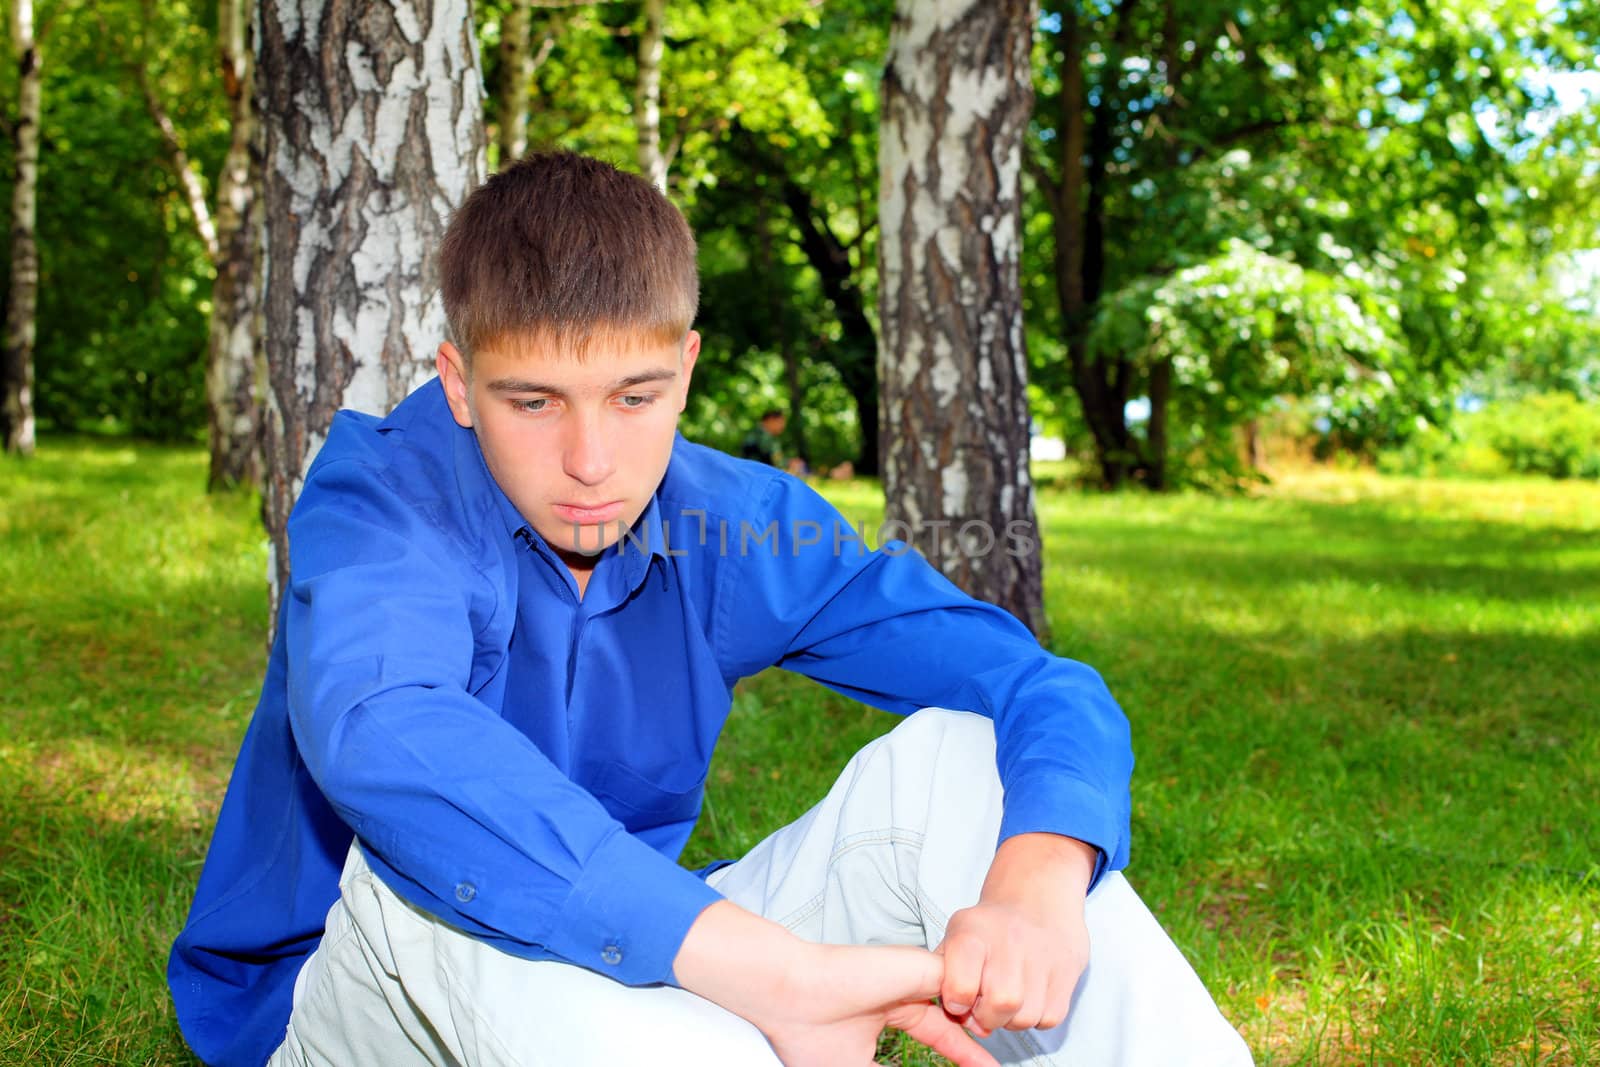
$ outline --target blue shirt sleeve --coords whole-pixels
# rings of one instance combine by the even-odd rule
[[[995,722],[998,768],[1005,794],[1000,840],[1025,832],[1051,831],[1083,840],[1101,852],[1094,878],[1127,864],[1130,814],[1129,785],[1133,763],[1127,720],[1097,673],[1085,664],[1051,655],[1009,612],[968,597],[901,541],[869,552],[845,518],[800,480],[776,475],[753,510],[765,524],[776,519],[776,535],[760,541],[747,537],[734,546],[734,566],[726,568],[714,633],[731,676],[746,676],[774,664],[805,674],[848,696],[903,715],[929,705],[981,713]]]
[[[362,842],[376,872],[400,895],[461,929],[519,955],[553,955],[633,985],[672,980],[672,962],[694,918],[720,896],[691,873],[625,831],[594,797],[566,777],[529,739],[468,691],[475,655],[474,604],[495,595],[453,542],[363,463],[345,461],[314,468],[290,522],[292,573],[284,619],[291,728],[315,784]]]

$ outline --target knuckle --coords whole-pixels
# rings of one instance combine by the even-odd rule
[[[970,954],[980,949],[982,943],[978,938],[963,930],[964,931],[953,931],[945,938],[946,954]]]
[[[1022,1005],[1022,998],[1019,992],[1012,990],[1003,990],[986,995],[985,999],[995,1013],[1009,1019],[1016,1014]]]

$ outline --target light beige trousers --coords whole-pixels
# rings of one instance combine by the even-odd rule
[[[472,938],[398,898],[369,870],[358,848],[352,848],[322,944],[298,975],[288,1034],[269,1067],[406,1067],[435,1064],[474,1067],[779,1067],[758,1029],[712,1003],[676,987],[629,987],[573,964],[515,958]],[[710,879],[724,896],[817,942],[938,945],[951,913],[975,901],[996,843],[1001,810],[992,725],[981,716],[927,708],[858,752],[821,803]],[[1233,1067],[1252,1063],[1247,1047],[1217,1009],[1197,976],[1122,875],[1113,873],[1103,878],[1086,903],[1091,956],[1066,1022],[1051,1031],[998,1032],[983,1043],[1004,1064],[1151,1067]]]

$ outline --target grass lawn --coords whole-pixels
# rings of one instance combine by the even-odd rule
[[[1287,478],[1259,498],[1096,496],[1053,490],[1041,493],[1054,650],[1099,666],[1131,717],[1137,751],[1132,879],[1265,1063],[1598,1064],[1600,1053],[1600,486],[1542,482],[1454,483],[1315,472]],[[250,498],[203,495],[204,456],[196,450],[47,440],[34,462],[0,461],[0,999],[0,1064],[188,1064],[161,980],[167,946],[183,917],[235,748],[253,703],[263,661],[265,545]],[[742,685],[713,772],[707,812],[685,861],[737,854],[815,800],[850,753],[893,721],[801,680],[772,672]],[[868,483],[829,488],[848,518],[874,522],[881,505]],[[929,1065],[919,1052],[886,1046],[885,1061]]]

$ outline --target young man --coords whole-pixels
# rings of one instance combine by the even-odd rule
[[[899,1026],[961,1064],[1247,1064],[1249,1054],[1126,881],[1129,751],[1125,720],[1093,670],[1046,654],[1010,615],[964,596],[902,544],[868,553],[836,512],[795,478],[687,443],[675,434],[699,350],[694,242],[680,214],[645,181],[578,155],[548,152],[518,163],[477,190],[453,220],[441,254],[442,291],[456,342],[440,345],[437,377],[383,419],[341,414],[311,470],[289,526],[292,565],[264,689],[228,790],[188,924],[176,942],[168,975],[183,1032],[204,1060],[219,1065],[614,1064],[830,1067],[868,1063],[881,1028]],[[706,769],[737,680],[776,663],[909,718],[858,754],[820,805],[731,866],[700,876],[675,864],[699,812]]]

